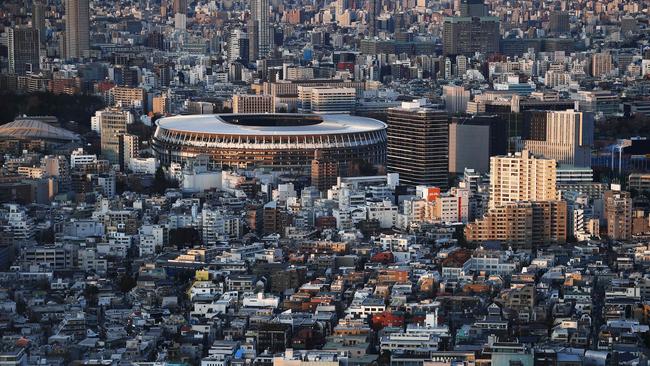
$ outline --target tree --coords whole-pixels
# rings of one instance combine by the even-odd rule
[[[173,182],[167,179],[163,170],[159,165],[155,173],[152,189],[153,193],[163,194],[167,189],[172,188],[177,188],[177,185]]]
[[[121,276],[118,282],[118,287],[123,293],[127,293],[137,285],[137,281],[133,278],[131,276],[125,274],[125,275]]]

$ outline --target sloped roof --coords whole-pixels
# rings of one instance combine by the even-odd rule
[[[59,141],[78,141],[80,138],[78,134],[62,128],[55,127],[43,122],[36,120],[20,120],[5,124],[0,127],[0,137],[6,138],[23,139],[41,139]]]

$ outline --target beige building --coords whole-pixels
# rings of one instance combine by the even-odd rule
[[[567,205],[565,201],[545,201],[543,202],[516,202],[490,209],[485,217],[467,225],[465,229],[466,239],[471,242],[500,241],[516,247],[525,248],[532,248],[544,245],[566,242],[567,230],[566,226],[567,220]]]
[[[535,158],[528,150],[524,150],[520,153],[510,154],[506,156],[491,157],[490,162],[490,192],[489,209],[521,201],[553,201],[557,199],[556,184],[556,160]]]
[[[233,108],[233,113],[274,113],[274,108],[273,97],[270,95],[255,95],[239,94],[233,96],[232,106]]]
[[[152,112],[155,114],[161,115],[165,115],[168,111],[169,106],[168,105],[168,101],[167,97],[163,96],[157,96],[152,98]]]
[[[591,167],[591,148],[593,144],[594,127],[593,114],[586,112],[581,112],[570,109],[563,111],[533,112],[531,118],[531,134],[530,139],[524,141],[524,149],[535,155],[554,160],[558,163],[579,167]]]
[[[632,199],[629,192],[617,190],[605,191],[604,198],[604,213],[607,224],[607,236],[613,240],[627,240],[632,238]]]

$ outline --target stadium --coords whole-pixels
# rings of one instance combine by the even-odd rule
[[[372,164],[383,164],[385,159],[386,141],[386,124],[380,121],[368,118],[346,115],[264,114],[221,114],[217,115],[194,115],[169,117],[158,120],[152,143],[152,148],[157,159],[165,167],[174,162],[184,164],[201,155],[209,156],[210,168],[217,169],[228,167],[244,169],[259,168],[288,171],[309,171],[315,150],[320,150],[343,167],[354,161],[362,160]]]

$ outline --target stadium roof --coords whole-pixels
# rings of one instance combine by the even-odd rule
[[[386,124],[380,121],[369,118],[339,114],[320,115],[312,114],[225,114],[212,115],[196,115],[178,116],[163,118],[157,121],[157,125],[162,129],[196,133],[238,135],[311,135],[345,134],[376,131],[386,129]]]
[[[9,138],[26,140],[33,139],[38,139],[67,142],[77,141],[80,139],[79,135],[63,128],[59,128],[37,120],[18,120],[0,126],[0,138]]]

